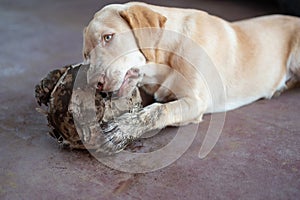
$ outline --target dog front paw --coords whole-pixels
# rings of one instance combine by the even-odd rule
[[[104,142],[102,142],[97,152],[102,152],[107,154],[111,154],[119,152],[124,149],[127,145],[147,132],[156,129],[161,128],[159,125],[160,118],[162,111],[162,107],[158,105],[153,105],[135,112],[131,113],[126,113],[116,118],[112,121],[102,124],[102,129],[104,137],[105,137]]]
[[[144,133],[144,127],[142,121],[138,115],[130,113],[126,113],[112,121],[104,123],[103,122],[101,126],[104,137],[104,141],[101,144],[97,152],[101,152],[107,154],[112,154],[117,153],[123,150],[125,147]]]
[[[104,138],[100,139],[102,140],[100,145],[97,151],[109,155],[117,153],[121,151],[136,138],[124,131],[122,129],[117,122],[113,121],[105,123],[104,122],[101,126]]]

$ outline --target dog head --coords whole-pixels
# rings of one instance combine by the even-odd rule
[[[84,35],[83,54],[85,62],[91,64],[87,74],[89,84],[98,87],[98,89],[109,92],[119,90],[125,82],[129,82],[126,80],[139,75],[131,72],[138,72],[139,67],[143,66],[149,61],[155,60],[155,45],[157,42],[166,21],[166,18],[162,15],[152,10],[144,5],[127,4],[123,5],[110,5],[105,7],[95,14],[94,17],[89,24],[84,30]]]

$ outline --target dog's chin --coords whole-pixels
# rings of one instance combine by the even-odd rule
[[[128,80],[129,79],[124,79],[123,82],[118,85],[114,87],[107,88],[103,87],[105,89],[99,90],[102,92],[100,93],[104,93],[108,96],[106,97],[115,98],[119,98],[126,97],[131,94],[134,89],[135,88],[137,84],[133,82]]]
[[[110,93],[114,93],[119,91],[122,84],[118,84],[117,86],[111,86],[110,84],[106,84],[109,86],[104,85],[99,87],[98,85],[97,88],[103,92]]]
[[[124,79],[124,80],[119,86],[112,89],[109,91],[112,93],[112,97],[115,97],[120,98],[128,96],[132,91],[132,87],[133,88],[129,83],[128,85],[128,81]]]

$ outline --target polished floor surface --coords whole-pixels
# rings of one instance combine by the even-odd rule
[[[65,65],[81,61],[82,31],[95,12],[104,5],[113,2],[108,0],[101,1],[93,0],[42,0],[1,0],[0,5],[0,111],[0,199],[194,199],[299,199],[300,192],[300,89],[289,91],[277,98],[269,100],[261,100],[250,105],[226,113],[225,123],[222,134],[214,149],[205,159],[199,159],[198,153],[205,134],[210,124],[211,116],[207,115],[197,129],[198,133],[190,148],[177,161],[166,167],[156,171],[147,173],[127,173],[112,169],[99,162],[87,152],[61,149],[47,134],[46,118],[35,111],[34,86],[49,70]],[[249,3],[242,1],[166,0],[163,5],[195,8],[202,9],[229,20],[234,20],[273,13],[279,13],[279,9],[269,1],[265,3],[261,1]],[[149,147],[151,143],[156,144],[163,140],[171,139],[178,129],[168,127],[164,136],[158,134],[149,141],[140,141],[139,151]],[[195,126],[190,125],[185,128],[187,135]]]

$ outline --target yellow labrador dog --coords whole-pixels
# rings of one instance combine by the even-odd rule
[[[121,97],[123,89],[134,80],[139,79],[139,86],[154,97],[159,103],[152,104],[135,113],[127,113],[108,123],[106,128],[107,140],[103,142],[101,148],[102,152],[117,152],[123,149],[132,139],[137,138],[148,131],[169,126],[200,122],[204,113],[222,112],[236,108],[250,103],[261,98],[270,98],[275,94],[284,90],[298,81],[300,74],[300,19],[296,17],[277,15],[266,16],[230,23],[222,19],[199,10],[164,7],[135,2],[131,3],[108,5],[95,14],[92,20],[84,31],[84,44],[83,51],[85,62],[90,63],[88,74],[89,84],[107,92],[117,91]]]

